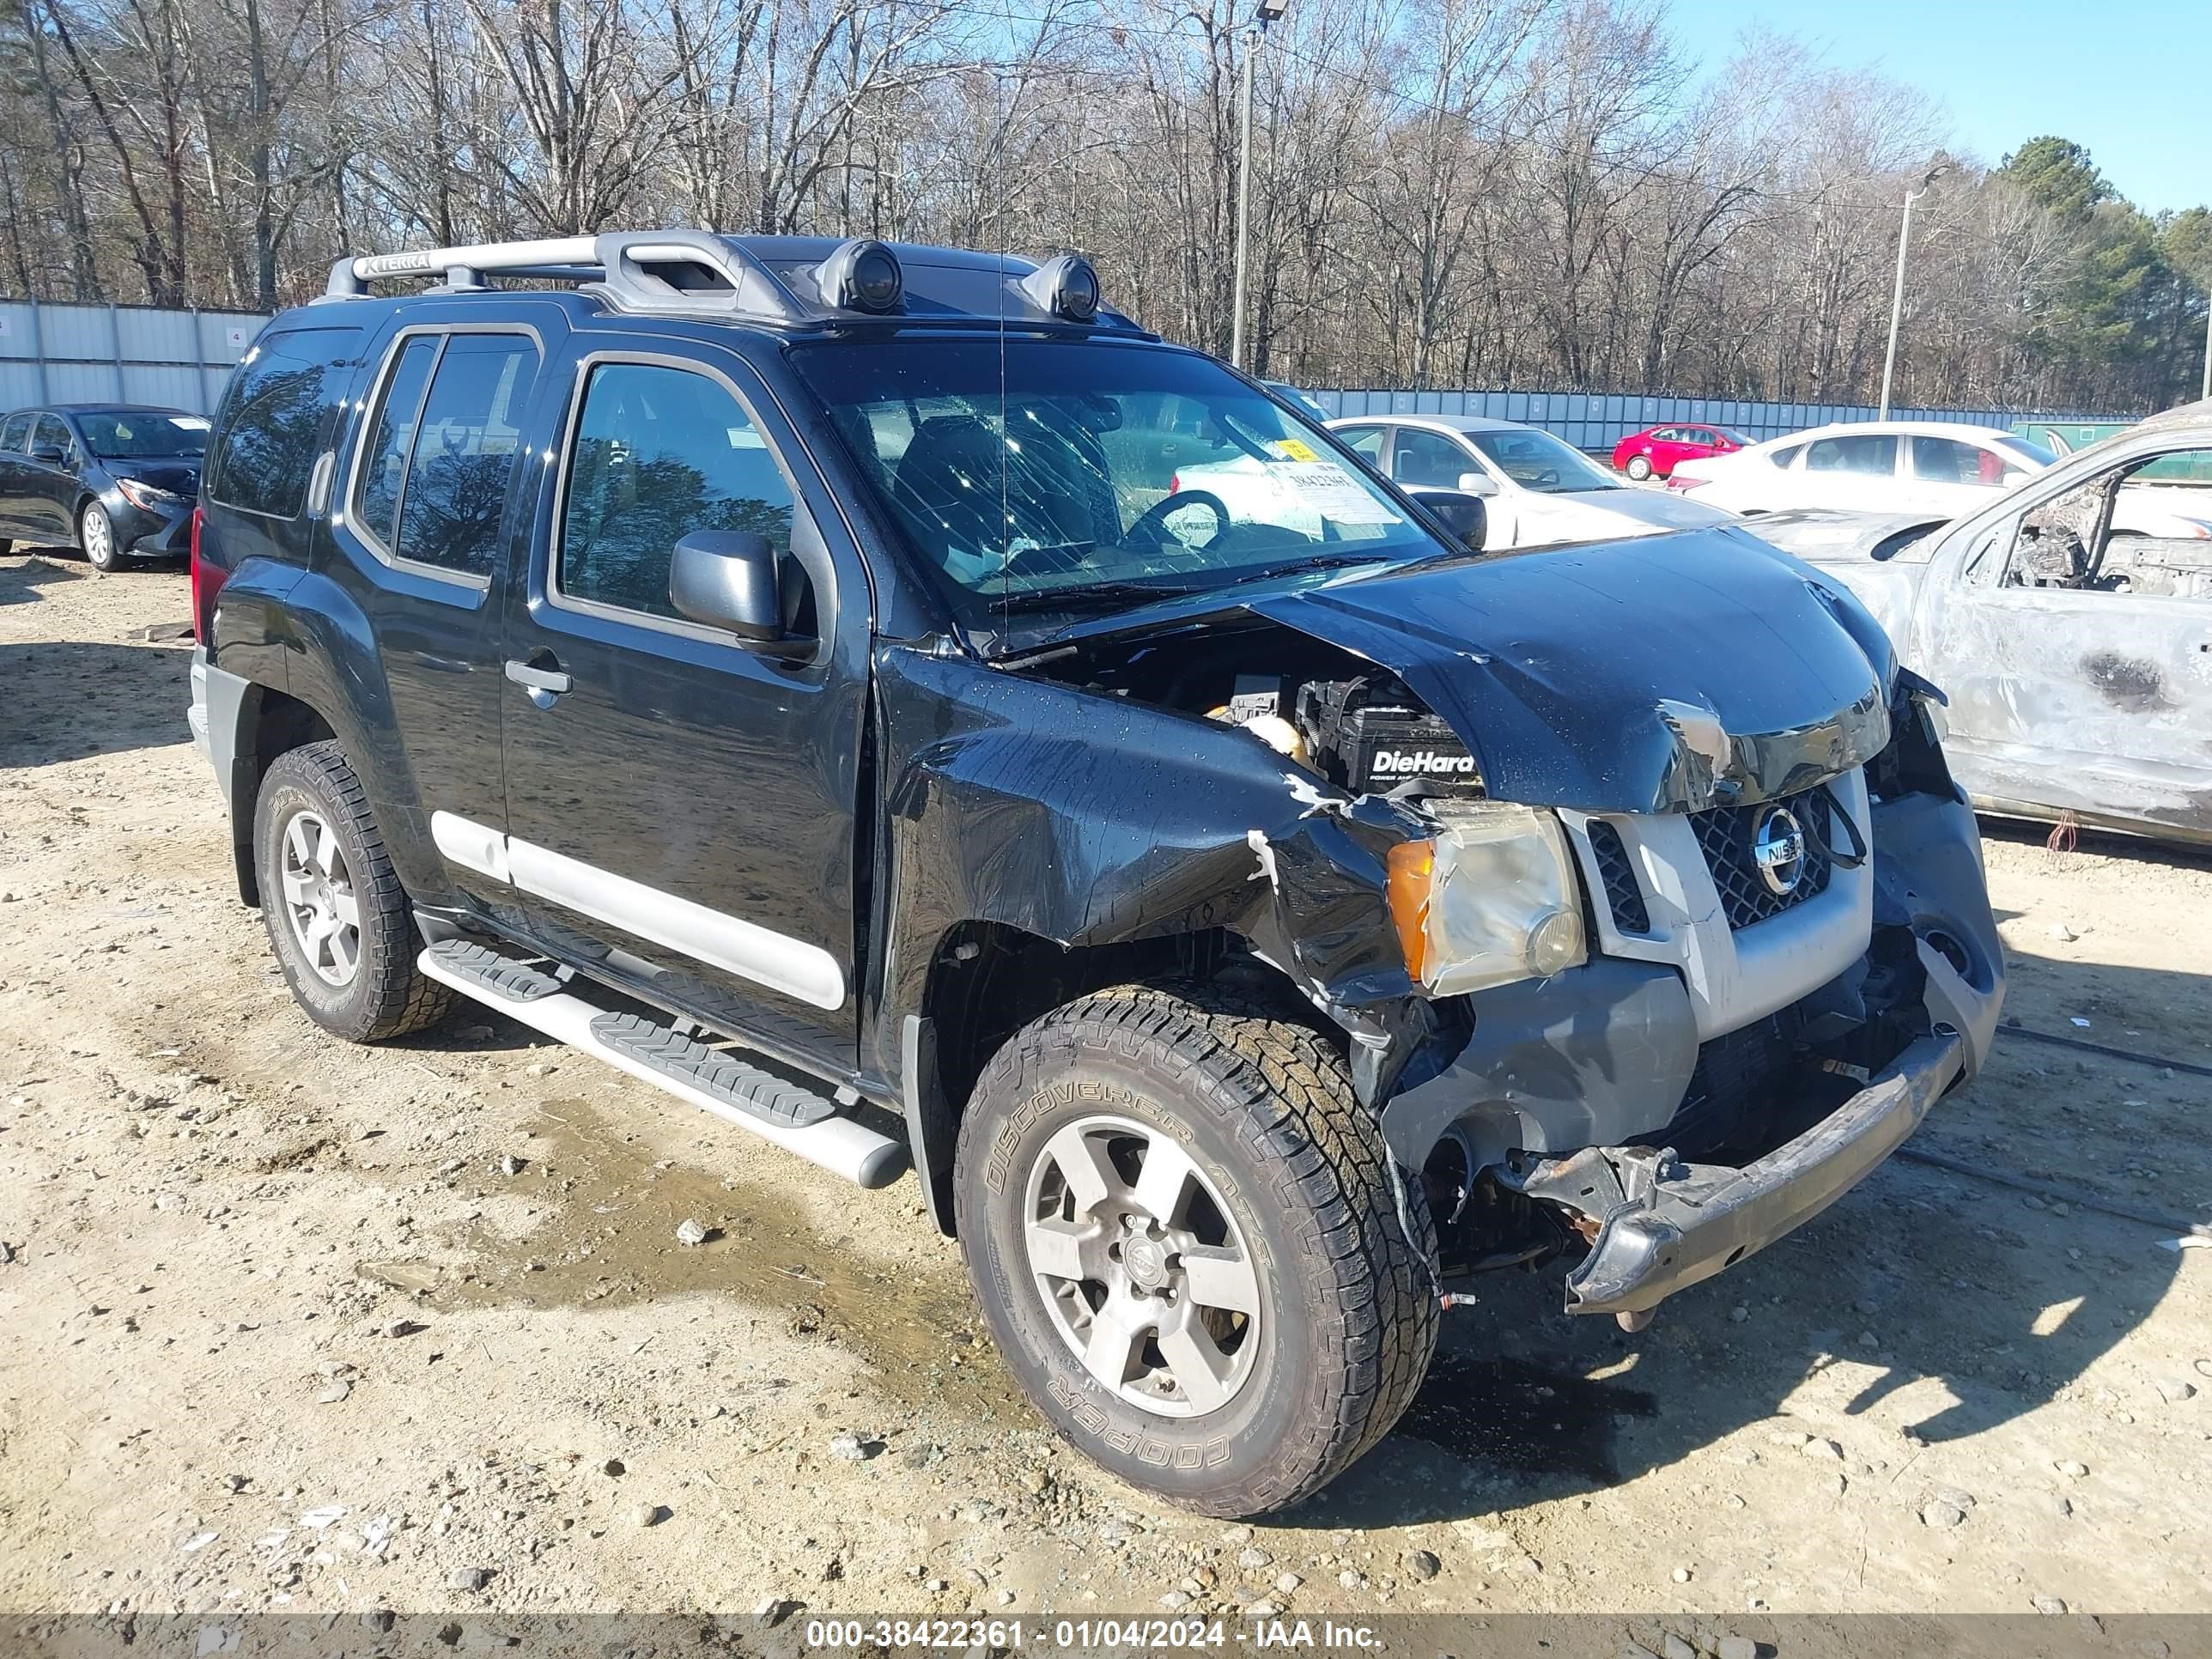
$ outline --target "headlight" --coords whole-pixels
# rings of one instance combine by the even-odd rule
[[[1533,977],[1548,977],[1587,959],[1578,889],[1564,834],[1553,813],[1509,803],[1481,803],[1455,811],[1449,828],[1432,840],[1407,842],[1392,848],[1389,859],[1389,901],[1411,976],[1436,995],[1458,994]]]
[[[132,504],[144,510],[156,510],[181,504],[183,498],[175,493],[157,488],[139,480],[120,478],[117,480],[117,489]]]

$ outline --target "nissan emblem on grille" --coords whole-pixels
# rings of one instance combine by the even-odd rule
[[[1798,818],[1785,806],[1776,805],[1764,809],[1755,819],[1752,845],[1753,861],[1765,884],[1777,896],[1788,896],[1797,888],[1805,871],[1805,840]]]

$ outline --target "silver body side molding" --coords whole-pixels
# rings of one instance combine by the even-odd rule
[[[827,1011],[841,1009],[848,996],[842,966],[826,950],[441,811],[431,815],[432,836],[441,853],[453,863]]]

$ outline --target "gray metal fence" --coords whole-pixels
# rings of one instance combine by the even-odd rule
[[[172,407],[210,415],[228,376],[268,319],[260,313],[105,305],[82,305],[0,301],[0,411],[40,404],[111,401]]]
[[[1316,390],[1310,394],[1335,416],[1423,414],[1475,416],[1513,421],[1540,428],[1585,451],[1607,453],[1621,436],[1654,426],[1682,423],[1719,425],[1762,441],[1830,422],[1871,421],[1880,417],[1876,407],[1541,392],[1348,390]],[[2055,410],[1893,408],[1892,418],[1954,422],[2004,428],[2027,420],[2089,421],[2137,418]]]

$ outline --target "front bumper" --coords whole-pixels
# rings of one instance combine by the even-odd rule
[[[109,508],[118,548],[132,556],[184,556],[189,553],[192,504],[184,501],[173,508],[145,509],[136,507],[114,491],[102,500]]]
[[[1515,1174],[1522,1190],[1538,1198],[1553,1198],[1598,1219],[1589,1253],[1566,1280],[1570,1312],[1634,1314],[1743,1260],[1825,1210],[1881,1164],[1917,1128],[1934,1103],[1966,1069],[1966,1038],[1957,1028],[1941,1024],[1929,1035],[1909,1043],[1892,1065],[1814,1127],[1766,1156],[1741,1168],[1685,1164],[1666,1153],[1640,1148],[1589,1149],[1565,1158],[1534,1161]]]

